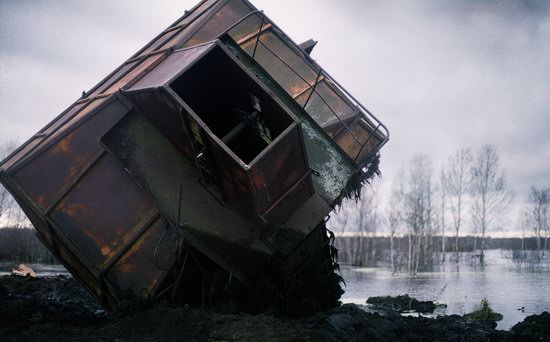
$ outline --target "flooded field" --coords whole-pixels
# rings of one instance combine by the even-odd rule
[[[499,250],[490,250],[487,254],[485,266],[474,266],[465,260],[457,265],[450,262],[430,272],[421,272],[414,276],[404,273],[391,274],[391,270],[387,267],[356,268],[342,265],[341,274],[346,282],[345,293],[341,299],[345,303],[365,304],[367,298],[373,296],[393,296],[407,294],[420,300],[433,300],[447,304],[447,308],[438,309],[435,314],[444,315],[457,314],[461,315],[473,311],[483,298],[487,298],[495,310],[504,316],[503,320],[498,322],[498,329],[507,330],[528,316],[550,310],[550,262],[535,268],[523,268],[509,260],[510,252]],[[70,275],[62,265],[28,264],[40,277],[48,277],[60,275]],[[17,263],[2,262],[0,266],[0,276],[9,275]]]
[[[366,312],[363,306],[348,304],[308,317],[296,318],[282,318],[265,313],[221,312],[205,309],[159,303],[155,305],[131,306],[114,315],[107,315],[105,311],[73,277],[67,277],[64,269],[57,265],[30,264],[38,274],[38,278],[0,276],[0,334],[2,341],[41,340],[48,336],[64,340],[181,340],[183,336],[191,340],[262,340],[266,341],[327,340],[335,341],[364,340],[404,341],[415,340],[462,341],[466,335],[470,341],[497,341],[542,340],[550,335],[550,314],[531,315],[508,331],[494,329],[493,322],[470,321],[460,316],[443,316],[433,319],[421,317],[383,316]],[[344,268],[342,272],[349,284],[343,301],[363,303],[368,296],[407,293],[422,299],[437,299],[450,305],[444,313],[461,313],[469,311],[484,295],[493,301],[496,309],[505,315],[499,327],[506,329],[529,313],[550,310],[546,288],[550,275],[548,271],[523,274],[492,261],[485,269],[433,272],[420,274],[415,278],[402,275],[392,276],[386,268]],[[3,275],[17,265],[3,262],[0,266]],[[518,305],[525,306],[525,313],[515,309]]]
[[[408,294],[420,300],[435,300],[448,305],[447,309],[442,309],[436,314],[463,314],[473,311],[483,298],[487,298],[495,310],[504,316],[503,320],[498,322],[498,329],[509,329],[529,315],[550,311],[550,268],[547,263],[537,268],[523,268],[512,262],[508,257],[510,253],[500,250],[490,250],[487,254],[485,267],[475,266],[467,262],[463,262],[456,265],[448,263],[431,272],[422,272],[413,277],[403,272],[393,275],[388,267],[366,268],[355,268],[343,266],[341,274],[346,281],[346,291],[341,300],[345,303],[365,304],[367,298],[373,296]]]

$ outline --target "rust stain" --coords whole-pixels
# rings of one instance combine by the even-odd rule
[[[39,205],[42,206],[45,204],[45,197],[44,195],[40,195],[36,197],[36,200]]]
[[[109,255],[112,251],[111,248],[106,245],[105,244],[102,248],[101,246],[101,251],[100,249],[102,255],[105,256]]]
[[[295,84],[290,86],[289,92],[292,97],[295,97],[300,94],[305,90],[309,88],[309,85],[305,84],[304,80],[300,82],[303,84]]]
[[[135,271],[136,271],[136,266],[132,264],[123,262],[125,263],[120,263],[119,267],[117,268],[119,269],[121,273],[131,273]]]
[[[80,215],[87,210],[86,206],[80,203],[74,203],[69,205],[65,206],[62,204],[60,210],[64,213],[71,217],[76,217]]]
[[[97,246],[102,248],[102,246],[106,245],[103,240],[99,238],[94,235],[94,232],[89,229],[85,229],[84,232],[86,236],[87,236],[95,242]]]
[[[67,154],[69,151],[71,144],[75,136],[73,133],[71,133],[63,139],[58,142],[55,146],[53,146],[49,152],[49,154],[53,155],[62,154]]]
[[[69,178],[73,178],[78,172],[80,169],[81,168],[77,168],[76,165],[72,164],[68,171],[68,176]]]

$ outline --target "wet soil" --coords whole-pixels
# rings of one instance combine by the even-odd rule
[[[376,307],[385,308],[393,310],[397,312],[403,312],[412,311],[420,313],[431,313],[439,307],[446,307],[446,304],[438,304],[432,301],[420,301],[406,294],[398,296],[395,297],[387,296],[369,297],[365,303],[370,304]]]
[[[420,317],[382,316],[376,313],[366,313],[358,306],[349,304],[305,318],[291,319],[265,314],[252,315],[246,314],[226,314],[184,306],[175,306],[163,303],[147,307],[130,307],[122,313],[107,315],[95,301],[79,284],[75,279],[69,277],[27,278],[8,276],[0,278],[0,339],[4,341],[36,340],[133,341],[208,341],[243,341],[252,340],[277,341],[448,341],[550,341],[550,312],[531,316],[508,331],[494,330],[495,322],[471,321],[456,315],[432,319]]]

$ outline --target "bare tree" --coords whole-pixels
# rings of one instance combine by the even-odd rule
[[[31,227],[31,225],[26,216],[17,203],[5,187],[0,184],[0,223],[15,228]],[[14,141],[8,141],[0,145],[0,161],[4,159],[8,154],[15,150],[18,144]]]
[[[408,270],[410,273],[417,274],[421,258],[425,263],[427,249],[425,246],[428,240],[428,234],[430,234],[433,213],[432,202],[434,189],[432,183],[432,167],[431,162],[427,156],[420,155],[413,158],[410,165],[408,180],[405,191],[405,221],[409,228],[409,237]]]
[[[537,246],[537,255],[540,259],[541,249],[541,244],[542,232],[546,233],[545,245],[542,254],[544,257],[544,252],[548,247],[548,232],[550,229],[550,187],[540,187],[531,186],[529,194],[529,205],[527,211],[527,217],[529,224],[534,230]]]
[[[441,242],[441,251],[443,256],[441,261],[445,262],[446,250],[446,220],[445,222],[446,215],[446,211],[447,193],[445,185],[445,165],[442,165],[441,168],[440,175],[439,179],[441,187],[440,196],[440,216]]]
[[[7,221],[8,217],[14,206],[15,202],[12,197],[4,186],[0,183],[0,220]],[[0,162],[10,153],[15,149],[16,143],[12,141],[0,144]]]
[[[519,221],[519,225],[521,229],[521,246],[519,255],[519,259],[523,261],[526,259],[525,237],[525,231],[527,224],[528,219],[527,216],[526,209],[522,208]]]
[[[471,153],[469,149],[466,148],[458,150],[449,157],[443,168],[442,174],[442,186],[447,197],[450,211],[455,232],[454,250],[455,254],[455,262],[459,262],[459,254],[458,245],[460,228],[462,227],[464,212],[464,199],[471,182],[471,176],[470,169],[472,161]]]
[[[396,270],[396,261],[395,238],[396,234],[404,220],[404,203],[405,197],[403,180],[404,178],[404,170],[401,168],[397,182],[392,185],[392,190],[390,198],[387,222],[389,226],[390,238],[390,259],[392,270],[392,274],[395,274]]]
[[[362,190],[361,198],[359,201],[347,200],[338,209],[335,216],[329,221],[331,230],[332,228],[338,236],[336,245],[341,251],[341,260],[356,266],[361,266],[367,263],[376,261],[375,237],[380,221],[380,217],[378,209],[378,201],[376,197],[376,192],[372,186],[365,186]]]
[[[472,182],[471,191],[473,198],[472,216],[474,225],[481,233],[480,250],[480,262],[483,263],[484,259],[485,239],[487,231],[494,223],[500,219],[502,215],[509,205],[514,196],[513,192],[507,189],[504,174],[504,172],[500,169],[498,153],[496,147],[492,145],[484,145],[479,151],[472,168]]]
[[[366,263],[375,261],[375,253],[374,244],[377,226],[379,220],[376,193],[371,185],[363,188],[362,193],[361,200],[356,203],[355,208],[357,223],[357,233],[354,239],[354,248],[355,254],[352,262],[355,265],[361,266]]]
[[[10,205],[10,197],[9,193],[5,187],[3,187],[0,183],[0,219],[4,219],[5,214],[6,210]]]
[[[336,246],[339,250],[339,259],[348,262],[351,260],[351,248],[348,244],[348,242],[345,235],[348,228],[349,220],[349,214],[347,211],[347,206],[342,206],[335,208],[334,214],[328,222],[330,229],[336,232]]]

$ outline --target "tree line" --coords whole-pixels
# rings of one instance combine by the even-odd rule
[[[436,173],[429,157],[425,155],[418,155],[402,168],[392,185],[387,206],[382,205],[380,197],[371,186],[364,186],[360,202],[346,202],[341,213],[329,221],[337,236],[337,245],[340,249],[341,261],[355,265],[373,264],[378,260],[385,260],[390,263],[393,270],[404,269],[408,272],[415,273],[422,269],[445,262],[449,254],[452,262],[459,262],[460,252],[471,251],[477,262],[483,263],[487,246],[487,232],[502,224],[502,219],[515,194],[507,185],[496,147],[487,145],[482,147],[474,155],[469,148],[459,149],[449,156]],[[34,229],[22,211],[6,189],[0,185],[0,224],[11,228],[0,230],[0,260],[16,260],[30,262],[41,262],[53,259],[34,235]],[[517,256],[539,260],[545,257],[550,249],[550,186],[542,187],[532,186],[529,190],[519,224],[524,238]],[[0,146],[0,160],[16,147],[16,143],[10,142]],[[474,229],[473,238],[463,238],[461,232],[468,221]],[[535,250],[527,254],[526,250]]]
[[[39,240],[36,236],[34,229],[28,227],[22,228],[11,228],[5,227],[0,229],[0,261],[7,261],[17,263],[46,263],[50,264],[57,263],[55,258]]]
[[[337,241],[342,261],[355,265],[371,264],[377,255],[390,263],[394,272],[402,268],[411,273],[446,261],[459,262],[461,253],[466,250],[472,252],[474,262],[484,263],[488,232],[503,225],[512,201],[517,194],[507,185],[504,171],[500,163],[497,148],[492,145],[484,145],[474,153],[468,148],[458,149],[444,160],[436,172],[429,157],[425,155],[418,155],[402,168],[392,185],[387,208],[381,212],[380,195],[369,186],[364,187],[361,200],[356,203],[346,203],[331,223],[331,227],[339,237]],[[525,244],[516,248],[534,248],[535,252],[528,255],[542,260],[549,249],[550,229],[550,187],[531,186],[521,216],[521,226]],[[380,252],[381,235],[387,237],[387,252]],[[463,238],[465,227],[473,228],[472,239]],[[460,247],[461,241],[468,241],[472,246]]]

